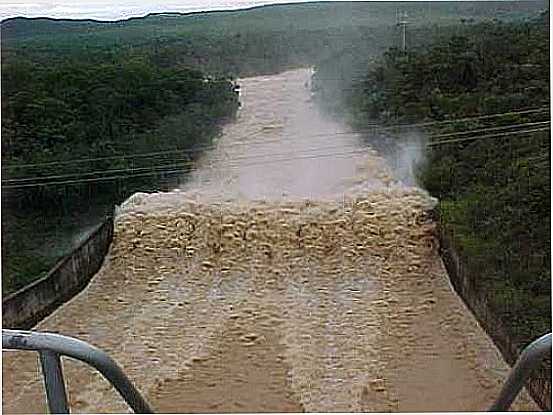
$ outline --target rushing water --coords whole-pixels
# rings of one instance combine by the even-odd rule
[[[432,242],[432,224],[420,223],[421,214],[433,205],[427,193],[399,180],[385,158],[360,144],[360,138],[338,122],[323,118],[309,98],[309,70],[304,69],[242,80],[242,108],[236,123],[227,126],[218,144],[198,164],[187,185],[172,192],[134,195],[118,209],[114,242],[104,266],[84,291],[39,324],[36,328],[79,337],[109,352],[121,365],[158,412],[235,412],[470,411],[486,409],[496,395],[507,366],[489,339],[450,288],[441,260]],[[22,353],[5,353],[3,368],[3,409],[8,412],[43,412],[44,406],[36,359]],[[69,362],[65,365],[71,406],[78,412],[127,410],[109,386],[81,366]]]
[[[124,204],[123,209],[136,209],[138,204],[144,210],[167,208],[178,204],[184,191],[188,197],[196,194],[203,200],[217,201],[226,200],[295,200],[305,198],[339,199],[355,185],[361,185],[365,188],[378,188],[403,187],[400,176],[396,177],[384,158],[380,158],[364,143],[360,136],[340,123],[321,114],[312,98],[309,81],[312,73],[311,69],[300,69],[275,75],[241,79],[241,108],[236,122],[227,126],[217,145],[198,162],[186,185],[172,192],[150,195],[138,194],[132,197]]]

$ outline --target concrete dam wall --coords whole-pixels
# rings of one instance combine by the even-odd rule
[[[468,265],[469,261],[455,244],[452,232],[439,222],[440,253],[453,287],[457,293],[472,312],[478,321],[496,345],[506,361],[512,366],[516,361],[523,348],[516,345],[507,328],[490,305],[486,293],[477,287],[476,282],[480,276],[475,274]],[[532,375],[525,387],[542,410],[551,411],[551,360],[544,362]]]
[[[45,276],[32,283],[3,299],[2,304],[2,319],[3,327],[7,328],[28,329],[32,327],[62,304],[68,301],[85,287],[100,268],[108,251],[113,238],[113,218],[106,218],[73,252],[64,258]]]

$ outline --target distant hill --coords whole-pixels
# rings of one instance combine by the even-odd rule
[[[65,37],[80,41],[85,34],[89,43],[102,43],[110,37],[119,42],[139,42],[149,39],[161,39],[165,40],[201,33],[214,33],[231,35],[243,32],[266,32],[300,30],[313,30],[347,28],[360,26],[375,27],[394,24],[397,9],[406,11],[413,25],[457,21],[464,19],[496,19],[507,20],[526,17],[548,7],[548,2],[544,0],[534,1],[495,1],[489,2],[475,1],[437,2],[319,2],[298,4],[270,5],[235,11],[219,11],[187,14],[169,13],[152,14],[145,17],[109,22],[102,22],[91,20],[62,20],[46,18],[9,18],[0,23],[3,44],[32,40],[50,43]]]

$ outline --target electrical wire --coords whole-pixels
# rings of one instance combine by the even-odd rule
[[[100,161],[140,158],[161,155],[167,155],[179,153],[194,153],[215,148],[215,146],[210,145],[208,146],[201,146],[190,149],[186,149],[168,150],[144,153],[124,154],[116,156],[110,156],[91,158],[87,158],[72,160],[57,161],[38,163],[14,164],[2,166],[2,169],[18,168],[41,167],[60,165],[76,164]],[[263,130],[259,130],[245,136],[242,138],[251,138]],[[239,143],[243,145],[247,143]]]
[[[163,165],[133,168],[102,170],[80,173],[70,173],[59,175],[41,176],[22,178],[6,179],[1,182],[6,184],[19,183],[29,181],[46,180],[92,176],[100,174],[106,174],[132,172],[136,172],[148,170],[158,170],[172,167],[175,162],[182,162],[188,165],[194,165],[193,161],[182,159],[173,159],[171,165]],[[468,137],[457,139],[439,141],[425,144],[430,147],[452,143],[488,138],[500,137],[508,135],[523,134],[548,130],[548,128],[542,128],[540,129],[535,129],[507,132],[480,136]],[[266,157],[283,156],[294,156],[297,152],[287,152],[283,153],[277,153],[261,154],[250,156],[239,156],[232,159],[234,161],[257,159]],[[358,147],[357,143],[339,144],[331,146],[320,146],[302,149],[302,151],[321,151],[326,150],[341,149],[345,147]],[[214,162],[219,162],[223,160],[219,158],[211,160]],[[449,134],[443,135],[430,136],[433,137],[451,136]],[[477,130],[481,132],[486,130]]]
[[[425,122],[412,124],[408,125],[408,128],[414,128],[430,126],[452,123],[487,119],[507,116],[524,114],[537,113],[547,112],[551,109],[548,107],[540,107],[542,108],[526,109],[502,113],[490,114],[473,117],[467,117],[449,120],[435,121]],[[406,124],[397,124],[399,125],[391,126],[390,128],[406,126]]]
[[[86,179],[71,180],[54,182],[36,183],[32,183],[17,185],[12,185],[2,186],[3,189],[8,189],[56,185],[95,182],[116,180],[124,178],[129,178],[151,176],[162,174],[167,174],[184,173],[190,170],[185,169],[176,169],[174,170],[162,170],[151,173],[143,173],[132,175],[123,175],[107,177],[102,177]],[[242,164],[227,165],[226,167],[233,168],[239,168],[257,165],[263,165],[291,161],[289,160],[315,159],[329,157],[354,155],[355,154],[365,153],[367,150],[358,150],[356,151],[340,153],[335,153],[319,155],[312,155],[288,158],[258,162]]]
[[[428,147],[432,147],[447,144],[463,142],[489,138],[500,137],[511,135],[527,134],[535,132],[549,131],[551,128],[540,128],[536,129],[524,130],[520,131],[506,132],[495,134],[486,135],[474,137],[467,137],[455,139],[438,141],[426,144]]]
[[[93,173],[124,173],[130,171],[142,171],[147,170],[147,173],[142,173],[126,175],[121,175],[83,179],[78,178],[85,175],[77,176],[72,180],[60,181],[48,181],[40,183],[28,183],[2,186],[6,189],[55,185],[105,181],[136,177],[151,176],[161,174],[185,173],[191,169],[180,169],[166,170],[175,167],[173,163],[172,165],[157,166],[134,169],[125,169],[97,172]],[[270,154],[262,155],[262,157],[287,156],[286,158],[259,161],[260,156],[246,156],[230,160],[224,163],[220,163],[215,166],[219,167],[238,168],[284,162],[293,160],[314,159],[329,157],[359,154],[366,154],[367,149],[360,149],[355,151],[345,152],[334,152],[326,154],[306,154],[294,157],[289,157],[290,153]],[[461,139],[451,140],[446,140],[435,143],[428,143],[427,146],[446,144],[482,138],[500,137],[508,135],[521,134],[526,134],[539,131],[546,131],[546,128],[521,131],[480,136],[481,137],[466,137]],[[344,145],[325,148],[315,148],[310,150],[320,150],[334,148],[338,147],[343,149]],[[57,178],[65,178],[65,176],[50,177],[46,176],[39,179],[43,180]],[[246,163],[236,163],[241,160],[257,160],[257,161]],[[192,161],[182,165],[193,165]]]
[[[532,122],[502,126],[479,129],[467,130],[459,132],[446,133],[433,136],[435,137],[444,137],[462,135],[473,133],[486,132],[491,131],[495,131],[514,128],[534,126],[542,125],[546,125],[550,124],[550,121],[540,121],[536,122]]]
[[[62,161],[58,161],[39,163],[15,164],[2,166],[2,169],[10,169],[75,164],[109,160],[148,157],[159,155],[173,154],[182,152],[191,154],[203,151],[215,149],[211,144],[210,146],[201,146],[187,150],[170,150],[155,152],[132,154],[117,156],[111,156]],[[356,130],[349,132],[342,132],[331,134],[323,134],[302,136],[301,140],[310,138],[340,135],[355,135],[370,132],[380,131],[398,128],[415,128],[440,124],[466,121],[520,114],[524,114],[549,111],[549,108],[534,109],[488,115],[475,117],[470,117],[453,120],[447,120],[434,122],[411,124],[401,124],[390,126],[375,126],[370,129]],[[483,129],[449,133],[441,137],[473,133],[474,132],[488,131],[551,123],[548,121],[542,121],[540,122],[516,124],[504,126],[492,127]],[[232,144],[229,146],[248,145],[260,145],[272,142],[280,142],[281,138],[271,140],[262,140],[250,143],[245,142]],[[263,128],[241,138],[243,139],[254,137],[259,134],[264,133]]]

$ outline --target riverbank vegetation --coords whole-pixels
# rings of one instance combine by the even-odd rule
[[[99,64],[83,63],[74,60],[42,66],[34,65],[26,59],[11,60],[3,66],[2,178],[3,182],[3,252],[27,243],[21,233],[19,218],[61,214],[67,217],[80,205],[90,204],[92,200],[105,199],[108,193],[116,204],[138,189],[149,189],[160,181],[159,170],[182,173],[194,158],[196,148],[210,145],[224,120],[232,117],[237,109],[238,101],[231,81],[223,79],[210,79],[198,71],[185,68],[160,68],[145,57],[124,58]],[[22,269],[26,275],[35,274],[20,264],[35,264],[43,272],[50,264],[39,251],[24,258],[5,257],[4,287],[6,292],[28,281],[23,274],[10,278],[14,270]]]
[[[239,105],[231,79],[209,76],[197,70],[184,67],[162,67],[146,55],[120,55],[114,59],[101,62],[82,62],[75,56],[41,65],[26,57],[12,57],[2,64],[2,138],[3,242],[3,293],[19,288],[49,269],[65,250],[49,246],[52,235],[59,235],[61,241],[52,243],[71,250],[68,234],[58,234],[58,227],[73,229],[67,222],[78,220],[73,213],[87,211],[90,204],[106,205],[105,213],[112,211],[114,205],[139,190],[153,190],[160,187],[160,181],[181,176],[203,147],[209,147],[217,135],[223,122],[233,117]],[[33,231],[38,227],[44,230],[44,235],[38,235]],[[97,221],[103,215],[96,211]],[[44,238],[41,245],[37,238]]]
[[[459,29],[433,38],[431,45],[402,51],[393,47],[371,63],[363,76],[343,96],[348,116],[357,129],[370,125],[405,125],[393,131],[399,135],[409,131],[427,137],[426,162],[418,168],[419,183],[440,200],[441,221],[462,256],[463,266],[477,279],[473,282],[485,293],[492,308],[509,329],[511,338],[521,346],[551,329],[550,208],[550,151],[549,14],[544,13],[528,21],[516,23],[496,22],[465,24]],[[422,123],[416,128],[407,126]]]

